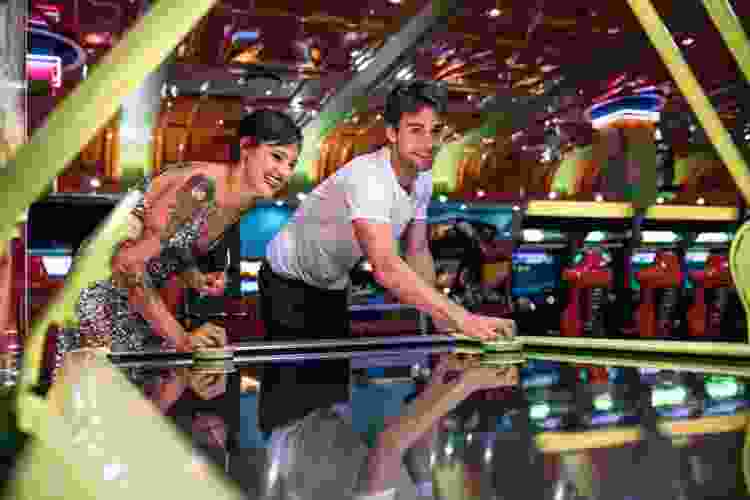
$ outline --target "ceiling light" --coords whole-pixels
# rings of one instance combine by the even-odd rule
[[[402,0],[387,0],[390,2],[388,3],[395,4],[400,4]]]
[[[705,203],[705,199],[702,197],[701,197],[697,199],[696,203],[699,205],[704,205]]]
[[[486,194],[483,190],[479,190],[478,192],[477,190],[477,196],[481,198],[485,196]]]
[[[92,180],[91,178],[90,184],[93,188],[97,188],[101,187],[101,181],[97,178],[93,178]]]
[[[619,28],[611,28],[609,29],[608,30],[608,34],[612,35],[617,34],[620,32]]]
[[[521,210],[521,207],[518,205],[514,205],[512,208],[513,211],[517,211],[516,212]]]
[[[553,191],[548,194],[549,199],[553,200],[557,198],[557,193]]]
[[[462,204],[460,207],[461,210],[465,210],[467,209],[467,205],[466,204]]]
[[[689,38],[685,38],[682,42],[682,45],[686,47],[693,45],[695,41],[693,38],[687,37]]]
[[[595,201],[600,202],[601,202],[605,199],[604,198],[602,194],[597,194],[595,197]]]
[[[272,93],[272,91],[270,90],[266,90],[265,94],[268,96],[270,96]]]
[[[280,200],[278,200],[275,202],[276,206],[280,206],[279,207],[284,205],[284,201]]]
[[[297,196],[297,197],[299,201],[302,201],[307,198],[306,194],[302,193],[298,193]]]
[[[656,203],[659,204],[663,204],[665,200],[663,197],[659,197],[656,199]]]
[[[495,18],[500,16],[501,14],[501,13],[500,9],[494,8],[488,11],[489,18],[490,17]]]
[[[446,203],[448,200],[447,196],[443,195],[439,196],[439,201],[442,203]]]

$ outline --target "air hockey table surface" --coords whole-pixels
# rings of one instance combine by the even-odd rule
[[[733,358],[590,352],[539,347],[499,355],[488,366],[516,365],[521,373],[518,387],[477,391],[439,421],[429,442],[404,460],[413,482],[431,484],[434,498],[520,499],[627,498],[747,498],[744,476],[750,460],[744,448],[750,409],[750,361]],[[111,355],[111,361],[122,368],[151,374],[143,380],[169,381],[181,376],[190,382],[164,412],[195,447],[197,455],[210,457],[249,498],[260,498],[272,464],[268,454],[269,439],[258,430],[258,394],[264,367],[277,363],[324,363],[328,360],[350,359],[352,372],[350,407],[353,426],[367,442],[405,411],[420,385],[428,382],[435,357],[467,353],[450,337],[412,335],[374,339],[237,344],[228,357],[208,363],[189,355],[160,351]]]

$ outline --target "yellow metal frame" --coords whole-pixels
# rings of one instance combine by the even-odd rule
[[[87,79],[82,82],[48,117],[46,123],[35,132],[29,142],[20,147],[14,158],[0,175],[0,198],[5,199],[5,208],[0,213],[0,241],[7,241],[20,214],[43,192],[46,185],[56,176],[118,109],[123,98],[135,91],[149,73],[155,70],[199,20],[213,7],[215,0],[160,0],[128,33],[120,43],[109,52]],[[124,229],[126,217],[136,200],[132,196],[130,201],[121,205],[97,233],[97,237],[84,254],[67,280],[65,287],[34,327],[26,343],[19,389],[18,407],[19,425],[24,431],[34,433],[36,426],[41,425],[47,416],[39,413],[45,405],[32,404],[31,387],[38,382],[48,324],[63,308],[70,306],[86,283],[86,275],[93,269],[107,264],[108,255]]]
[[[536,445],[543,453],[561,453],[594,449],[617,447],[642,440],[641,430],[637,427],[625,427],[616,429],[596,430],[581,432],[543,432],[536,436]],[[663,434],[673,437],[685,437],[689,436],[744,431],[750,421],[750,411],[736,415],[703,417],[686,421],[661,422],[658,427]]]
[[[664,341],[659,340],[621,339],[606,339],[578,337],[542,336],[522,336],[518,338],[525,348],[541,347],[552,348],[569,348],[599,351],[606,350],[645,353],[661,353],[680,354],[696,356],[728,356],[750,359],[750,344],[742,342],[731,343],[727,342]]]
[[[528,360],[537,360],[609,367],[646,368],[661,370],[731,376],[735,377],[750,378],[750,362],[746,366],[725,362],[718,362],[708,357],[701,359],[686,356],[682,358],[665,360],[660,355],[637,353],[625,353],[602,355],[596,353],[588,354],[571,354],[556,352],[534,352],[533,347],[523,353]]]
[[[525,212],[527,216],[536,216],[582,218],[630,219],[636,214],[632,204],[623,202],[552,201],[540,200],[538,201],[530,201]],[[738,218],[738,211],[736,207],[681,205],[657,205],[648,208],[645,215],[646,219],[655,220],[670,220],[712,222],[736,222]]]

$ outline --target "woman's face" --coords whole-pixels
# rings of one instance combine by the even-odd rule
[[[299,153],[298,145],[271,145],[263,144],[256,146],[248,146],[249,141],[242,141],[241,166],[245,172],[245,188],[264,198],[270,198],[278,192],[286,185],[294,170]]]

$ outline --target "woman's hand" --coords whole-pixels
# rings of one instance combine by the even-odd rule
[[[206,273],[202,273],[196,269],[192,269],[183,273],[181,279],[184,285],[194,290],[203,295],[215,296],[223,296],[226,286],[226,275],[224,271]]]
[[[224,295],[226,284],[226,274],[222,271],[216,272],[204,273],[202,282],[200,287],[196,289],[199,293],[215,297]]]
[[[212,323],[206,323],[206,324],[197,329],[187,333],[188,341],[192,349],[209,348],[217,348],[227,346],[227,337],[225,329]]]
[[[189,386],[201,399],[206,400],[214,399],[226,393],[227,383],[227,379],[226,374],[213,374],[191,371],[189,375]]]

